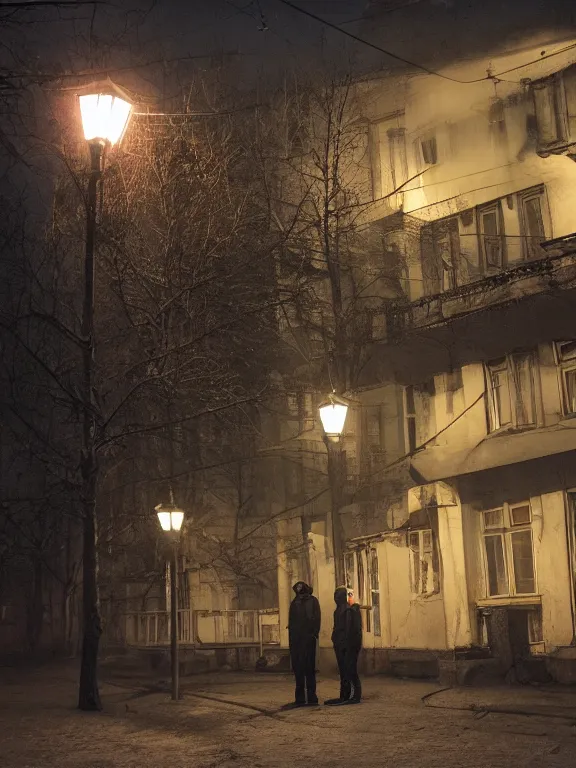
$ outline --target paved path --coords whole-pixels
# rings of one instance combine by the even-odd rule
[[[576,690],[553,688],[504,688],[441,690],[437,684],[377,677],[365,679],[366,699],[360,706],[279,711],[280,706],[292,697],[292,681],[286,676],[225,673],[184,679],[184,700],[173,704],[164,692],[150,692],[150,684],[118,678],[102,686],[105,713],[82,713],[75,710],[75,670],[53,667],[22,674],[0,669],[0,765],[4,768],[276,768],[388,768],[544,768],[576,765]],[[324,680],[319,685],[323,698],[336,694],[336,681]]]

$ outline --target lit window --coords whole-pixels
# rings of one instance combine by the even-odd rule
[[[483,532],[488,597],[534,594],[536,590],[536,583],[532,540],[531,511],[529,503],[511,505],[505,503],[503,507],[483,512]]]

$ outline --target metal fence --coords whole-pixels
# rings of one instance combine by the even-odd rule
[[[279,644],[279,616],[277,610],[243,610],[205,611],[184,609],[178,611],[178,638],[180,643],[199,646],[224,645]],[[170,643],[170,613],[166,611],[149,611],[125,614],[125,636],[127,645],[142,647],[164,646]]]

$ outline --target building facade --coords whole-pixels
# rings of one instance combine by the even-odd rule
[[[339,512],[344,533],[346,578],[363,610],[366,668],[437,675],[439,669],[463,681],[481,667],[501,676],[540,674],[571,680],[571,659],[576,660],[575,588],[576,584],[576,431],[576,303],[576,67],[575,40],[541,46],[535,43],[453,64],[438,74],[400,70],[356,83],[367,141],[371,190],[361,225],[379,238],[383,289],[371,305],[370,352],[354,390],[343,442],[348,466],[343,505]],[[302,513],[278,523],[280,628],[282,642],[293,581],[310,579],[326,616],[319,645],[328,651],[334,579],[333,550],[325,516]],[[322,473],[325,457],[310,393],[306,393],[301,410],[310,414],[306,449]]]

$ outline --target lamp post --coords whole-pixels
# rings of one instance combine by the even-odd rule
[[[319,407],[319,413],[323,428],[324,440],[327,448],[328,464],[328,473],[331,495],[331,533],[334,563],[335,586],[344,585],[344,573],[342,535],[342,529],[340,519],[340,510],[343,505],[343,493],[346,474],[346,457],[342,445],[341,439],[349,406],[347,401],[333,393]]]
[[[170,561],[170,628],[171,650],[171,694],[172,700],[176,701],[180,699],[179,683],[178,638],[178,612],[177,589],[177,561],[179,537],[185,513],[172,503],[167,505],[161,504],[155,507],[161,528],[168,536],[172,545]]]
[[[82,444],[80,461],[82,484],[83,552],[83,639],[79,694],[79,708],[88,711],[101,710],[101,704],[97,681],[97,662],[101,626],[98,601],[97,572],[97,526],[95,510],[98,472],[96,453],[96,405],[94,397],[94,248],[96,232],[97,186],[102,174],[105,149],[117,143],[122,136],[127,125],[131,110],[131,104],[114,93],[88,93],[79,96],[80,113],[84,135],[89,147],[90,165],[86,202],[86,235],[84,265],[84,286],[81,331],[82,359],[82,382],[81,387],[83,412]]]

